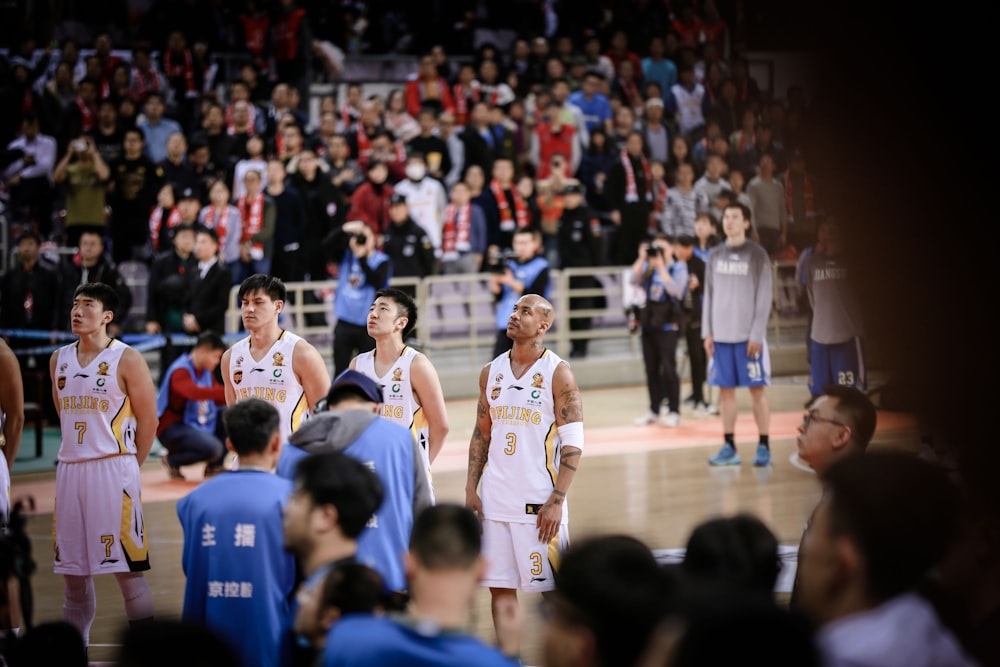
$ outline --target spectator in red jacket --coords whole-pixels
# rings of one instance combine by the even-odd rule
[[[447,81],[438,74],[433,55],[428,53],[420,57],[416,78],[407,82],[405,92],[407,111],[412,117],[416,118],[422,106],[434,107],[439,113],[443,111],[455,113],[455,104]]]
[[[377,234],[384,233],[389,221],[389,200],[394,191],[392,185],[387,182],[389,171],[387,165],[380,161],[373,161],[368,164],[366,181],[356,188],[351,197],[347,220],[362,220]]]
[[[535,129],[530,152],[531,162],[536,165],[536,178],[545,179],[550,175],[552,158],[558,153],[569,159],[569,173],[573,174],[579,166],[582,156],[580,141],[575,127],[565,122],[562,106],[555,100],[551,100],[545,109],[544,120]]]

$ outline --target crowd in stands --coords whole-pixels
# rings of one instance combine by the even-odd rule
[[[44,51],[26,36],[0,60],[0,83],[18,105],[5,105],[0,140],[5,146],[1,192],[11,245],[35,233],[43,249],[37,268],[63,276],[86,261],[75,249],[84,231],[101,236],[101,260],[112,273],[126,261],[154,265],[157,254],[171,253],[173,232],[179,224],[212,228],[218,238],[220,260],[235,285],[253,272],[270,272],[288,282],[335,277],[341,258],[325,254],[323,241],[351,220],[363,220],[392,262],[392,276],[423,276],[441,272],[476,272],[510,256],[514,230],[531,226],[542,233],[541,253],[552,268],[592,263],[631,265],[641,241],[655,233],[695,237],[695,216],[710,212],[718,224],[725,198],[746,203],[753,209],[754,235],[773,255],[810,246],[823,210],[822,192],[809,165],[809,107],[802,86],[770,95],[751,77],[748,60],[731,49],[728,27],[711,1],[653,18],[640,29],[623,9],[617,22],[598,20],[585,30],[568,6],[561,6],[540,28],[503,46],[484,42],[468,53],[451,39],[425,46],[409,80],[384,95],[370,82],[347,82],[344,97],[323,96],[317,114],[309,115],[309,81],[331,77],[313,67],[321,58],[309,46],[325,41],[350,52],[339,36],[331,36],[328,12],[286,0],[269,11],[260,3],[218,3],[215,13],[185,22],[156,3],[128,43],[121,31],[99,30],[87,44],[70,35]],[[390,201],[396,192],[406,197],[400,215],[424,234],[394,232]],[[229,78],[211,55],[228,49],[238,54],[240,67]],[[585,193],[580,206],[567,212],[566,192],[575,184]],[[170,297],[183,313],[185,292],[175,290]],[[191,272],[192,258],[174,269]]]
[[[119,270],[122,263],[148,264],[153,280],[146,330],[214,328],[195,314],[194,287],[181,275],[204,273],[216,262],[225,266],[232,285],[254,272],[268,272],[290,281],[335,277],[341,262],[326,250],[350,220],[366,226],[359,243],[382,247],[398,276],[481,271],[513,258],[516,239],[530,228],[536,259],[554,267],[576,266],[585,247],[589,263],[631,264],[643,240],[659,232],[701,251],[719,239],[718,213],[733,201],[752,209],[753,235],[775,258],[811,246],[827,202],[812,161],[811,109],[802,87],[777,94],[760,88],[713,3],[637,3],[616,16],[572,3],[485,3],[447,15],[452,31],[433,30],[446,12],[374,12],[367,2],[302,4],[284,0],[271,12],[262,3],[155,2],[131,41],[111,32],[59,39],[56,48],[39,51],[27,37],[0,61],[3,204],[19,263],[3,278],[0,328],[65,329],[66,298],[80,282],[104,281],[120,291],[125,313],[131,297]],[[790,610],[772,595],[780,567],[775,536],[752,516],[709,521],[693,530],[682,566],[661,567],[645,544],[625,535],[580,540],[563,556],[554,594],[545,598],[539,635],[546,665],[695,665],[743,662],[780,665],[994,665],[998,611],[995,519],[969,500],[938,465],[896,453],[854,453],[822,469],[825,492],[803,539],[796,601]],[[380,576],[352,562],[333,563],[298,632],[324,665],[406,662],[405,646],[445,649],[460,638],[475,661],[514,660],[500,632],[496,650],[452,631],[469,628],[480,544],[474,515],[444,504],[416,517],[407,561],[408,613],[383,594]],[[385,51],[409,44],[416,57],[413,78],[383,97],[361,82],[350,82],[343,98],[323,97],[318,118],[308,115],[308,85],[319,68],[334,76],[339,65],[324,42],[348,53]],[[199,652],[214,664],[241,664],[209,629],[161,622],[129,629],[120,655],[122,665],[150,664],[150,654],[177,662]],[[4,637],[9,664],[85,664],[83,647],[64,624],[30,629],[21,642]],[[799,432],[826,428],[832,444],[858,437],[859,425],[820,412],[813,402]],[[472,41],[478,11],[522,35],[503,46]],[[339,524],[351,499],[308,498],[326,513],[331,533],[351,542],[362,529]],[[209,53],[244,52],[239,78],[222,78]],[[0,562],[8,580],[19,573],[6,549]],[[351,515],[364,521],[375,508],[353,506]]]

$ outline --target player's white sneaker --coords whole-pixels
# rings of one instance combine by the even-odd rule
[[[679,413],[675,412],[669,412],[666,416],[662,418],[662,422],[664,426],[674,428],[679,426],[680,421],[680,417]]]

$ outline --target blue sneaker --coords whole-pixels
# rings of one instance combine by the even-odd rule
[[[741,459],[737,453],[735,447],[729,443],[725,443],[718,453],[709,459],[709,465],[714,466],[721,466],[740,465]]]
[[[753,462],[753,466],[758,467],[766,467],[771,465],[771,453],[769,447],[760,443],[757,448],[755,457]]]

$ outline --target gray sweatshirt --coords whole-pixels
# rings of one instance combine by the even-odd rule
[[[748,240],[737,246],[730,246],[724,242],[710,251],[706,267],[702,322],[702,336],[721,343],[764,342],[772,303],[772,278],[769,258],[766,251],[758,244]]]
[[[378,416],[366,409],[345,409],[319,413],[304,421],[298,430],[289,437],[290,442],[311,454],[331,452],[343,452],[365,431]],[[413,516],[417,517],[422,510],[432,505],[430,491],[422,456],[415,441],[411,438],[414,461],[414,473]]]

